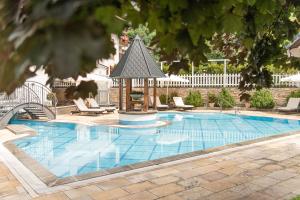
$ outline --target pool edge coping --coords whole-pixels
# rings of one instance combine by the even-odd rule
[[[17,147],[13,142],[19,138],[14,139],[4,142],[3,141],[3,146],[20,162],[36,176],[40,180],[49,187],[59,186],[68,184],[80,181],[84,181],[89,179],[105,177],[111,175],[115,175],[124,172],[128,172],[145,168],[150,167],[158,166],[174,162],[201,156],[206,155],[208,156],[213,153],[226,153],[225,150],[233,150],[229,152],[237,150],[236,147],[246,147],[252,144],[258,144],[262,142],[268,141],[272,141],[274,139],[283,138],[288,136],[299,135],[300,131],[294,131],[290,132],[259,138],[253,140],[245,141],[237,143],[229,144],[223,146],[211,148],[204,150],[200,150],[186,153],[153,160],[146,161],[124,166],[84,174],[76,176],[71,176],[64,178],[60,178],[55,175],[31,157],[20,148]],[[32,136],[29,135],[22,138]]]

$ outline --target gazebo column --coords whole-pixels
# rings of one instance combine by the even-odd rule
[[[156,110],[157,108],[157,104],[156,100],[157,92],[156,88],[157,86],[157,82],[156,78],[154,78],[153,89],[153,109]]]
[[[145,78],[144,81],[144,111],[147,112],[148,110],[149,96],[149,89],[148,82],[148,78]]]
[[[123,110],[123,79],[120,78],[119,81],[119,110]]]
[[[130,94],[132,91],[131,79],[126,79],[126,111],[130,111],[131,109],[131,99]]]

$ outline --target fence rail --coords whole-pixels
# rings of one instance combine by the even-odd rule
[[[190,75],[179,75],[179,77],[189,80],[189,82],[173,82],[157,81],[157,87],[212,87],[238,87],[239,84],[241,80],[241,75],[239,74],[225,74],[227,75],[221,74],[195,74],[194,76]],[[280,80],[285,77],[292,75],[290,74],[274,74],[273,76],[272,74],[273,80],[273,87],[296,87],[298,83],[290,82],[281,82]],[[143,87],[144,83],[143,79],[133,79],[133,87]],[[113,80],[113,87],[118,87],[118,80]],[[149,80],[149,86],[152,87],[153,85],[153,80]]]
[[[193,76],[189,74],[187,75],[180,75],[178,76],[186,79],[190,82],[173,82],[157,81],[157,87],[214,87],[237,87],[241,79],[241,75],[239,74],[196,74]],[[288,82],[281,82],[280,80],[285,77],[292,75],[293,74],[273,74],[273,87],[296,87],[300,83]],[[59,80],[55,80],[53,87],[58,88],[64,88],[76,85],[75,81]],[[133,79],[133,87],[144,87],[144,79]],[[113,87],[118,87],[118,80],[113,78]],[[149,79],[149,86],[152,87],[153,85],[153,80]]]

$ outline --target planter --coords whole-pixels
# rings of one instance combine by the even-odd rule
[[[214,107],[215,103],[209,103],[209,107],[212,108]]]
[[[246,108],[250,108],[250,102],[245,102],[244,104]]]
[[[141,100],[141,98],[145,95],[141,94],[130,94],[130,95],[132,99],[133,100],[137,100],[135,101]]]

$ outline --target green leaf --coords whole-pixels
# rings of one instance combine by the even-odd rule
[[[248,4],[248,5],[253,6],[256,2],[256,0],[247,0]]]
[[[223,26],[224,32],[230,33],[234,33],[238,32],[237,33],[241,31],[243,27],[243,25],[242,18],[239,16],[234,15],[229,13],[230,14],[226,14],[223,18]]]

